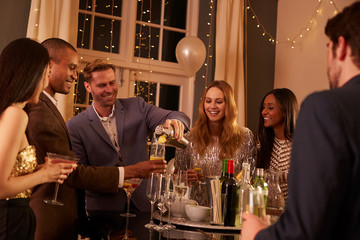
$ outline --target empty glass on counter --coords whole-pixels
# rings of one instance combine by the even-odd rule
[[[154,205],[157,199],[157,187],[159,179],[160,174],[158,173],[151,173],[147,182],[147,184],[146,195],[150,202],[151,206],[151,211],[150,222],[144,226],[149,229],[153,229],[157,226],[153,221],[153,215]]]

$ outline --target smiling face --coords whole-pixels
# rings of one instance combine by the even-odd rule
[[[275,94],[268,94],[264,100],[262,110],[262,116],[264,120],[264,127],[270,127],[274,129],[279,128],[284,128],[285,125],[284,118],[281,108],[278,103],[274,95]]]
[[[222,120],[225,116],[225,111],[226,105],[224,97],[224,93],[219,88],[215,87],[211,87],[207,92],[205,97],[204,104],[204,110],[207,116],[209,121],[212,121],[216,122]]]
[[[91,78],[90,82],[84,82],[85,87],[92,95],[94,102],[94,106],[101,116],[101,112],[110,110],[109,114],[110,114],[112,107],[115,102],[118,90],[114,70],[110,68],[106,70],[97,71],[91,72]]]
[[[63,53],[63,55],[57,63],[53,58],[50,62],[50,66],[49,85],[46,90],[50,95],[54,96],[55,93],[68,94],[70,91],[73,81],[77,79],[77,71],[79,64],[79,58],[77,53],[70,48],[66,48]]]

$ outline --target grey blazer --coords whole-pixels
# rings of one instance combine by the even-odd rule
[[[117,99],[115,103],[115,114],[117,123],[118,141],[120,148],[120,154],[116,151],[92,106],[83,112],[68,121],[67,125],[75,154],[80,158],[80,163],[85,165],[96,166],[125,166],[134,164],[138,162],[148,160],[149,158],[147,147],[147,133],[154,131],[157,125],[164,123],[166,119],[177,119],[183,122],[188,129],[191,120],[183,113],[175,111],[164,110],[146,102],[141,98],[129,98],[127,99]],[[126,201],[125,192],[122,190],[115,194],[106,194],[90,191],[86,191],[87,210],[116,210],[120,211],[124,210]],[[140,211],[150,211],[150,205],[148,200],[145,195],[146,185],[145,179],[132,195],[132,201]]]

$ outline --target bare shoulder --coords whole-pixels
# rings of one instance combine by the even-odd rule
[[[15,124],[15,125],[24,124],[26,125],[28,121],[28,116],[26,112],[21,107],[12,105],[13,106],[9,106],[1,115],[0,122],[7,126]]]

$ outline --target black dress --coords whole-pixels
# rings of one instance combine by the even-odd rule
[[[29,204],[29,198],[32,190],[28,189],[20,193],[15,196],[8,199],[4,199],[0,200],[0,240],[30,240],[34,239],[35,228],[36,224],[35,216]],[[25,149],[18,153],[16,161],[13,169],[11,173],[13,177],[24,175],[30,173],[34,171],[36,167],[36,159],[35,148],[32,146],[27,146]]]

